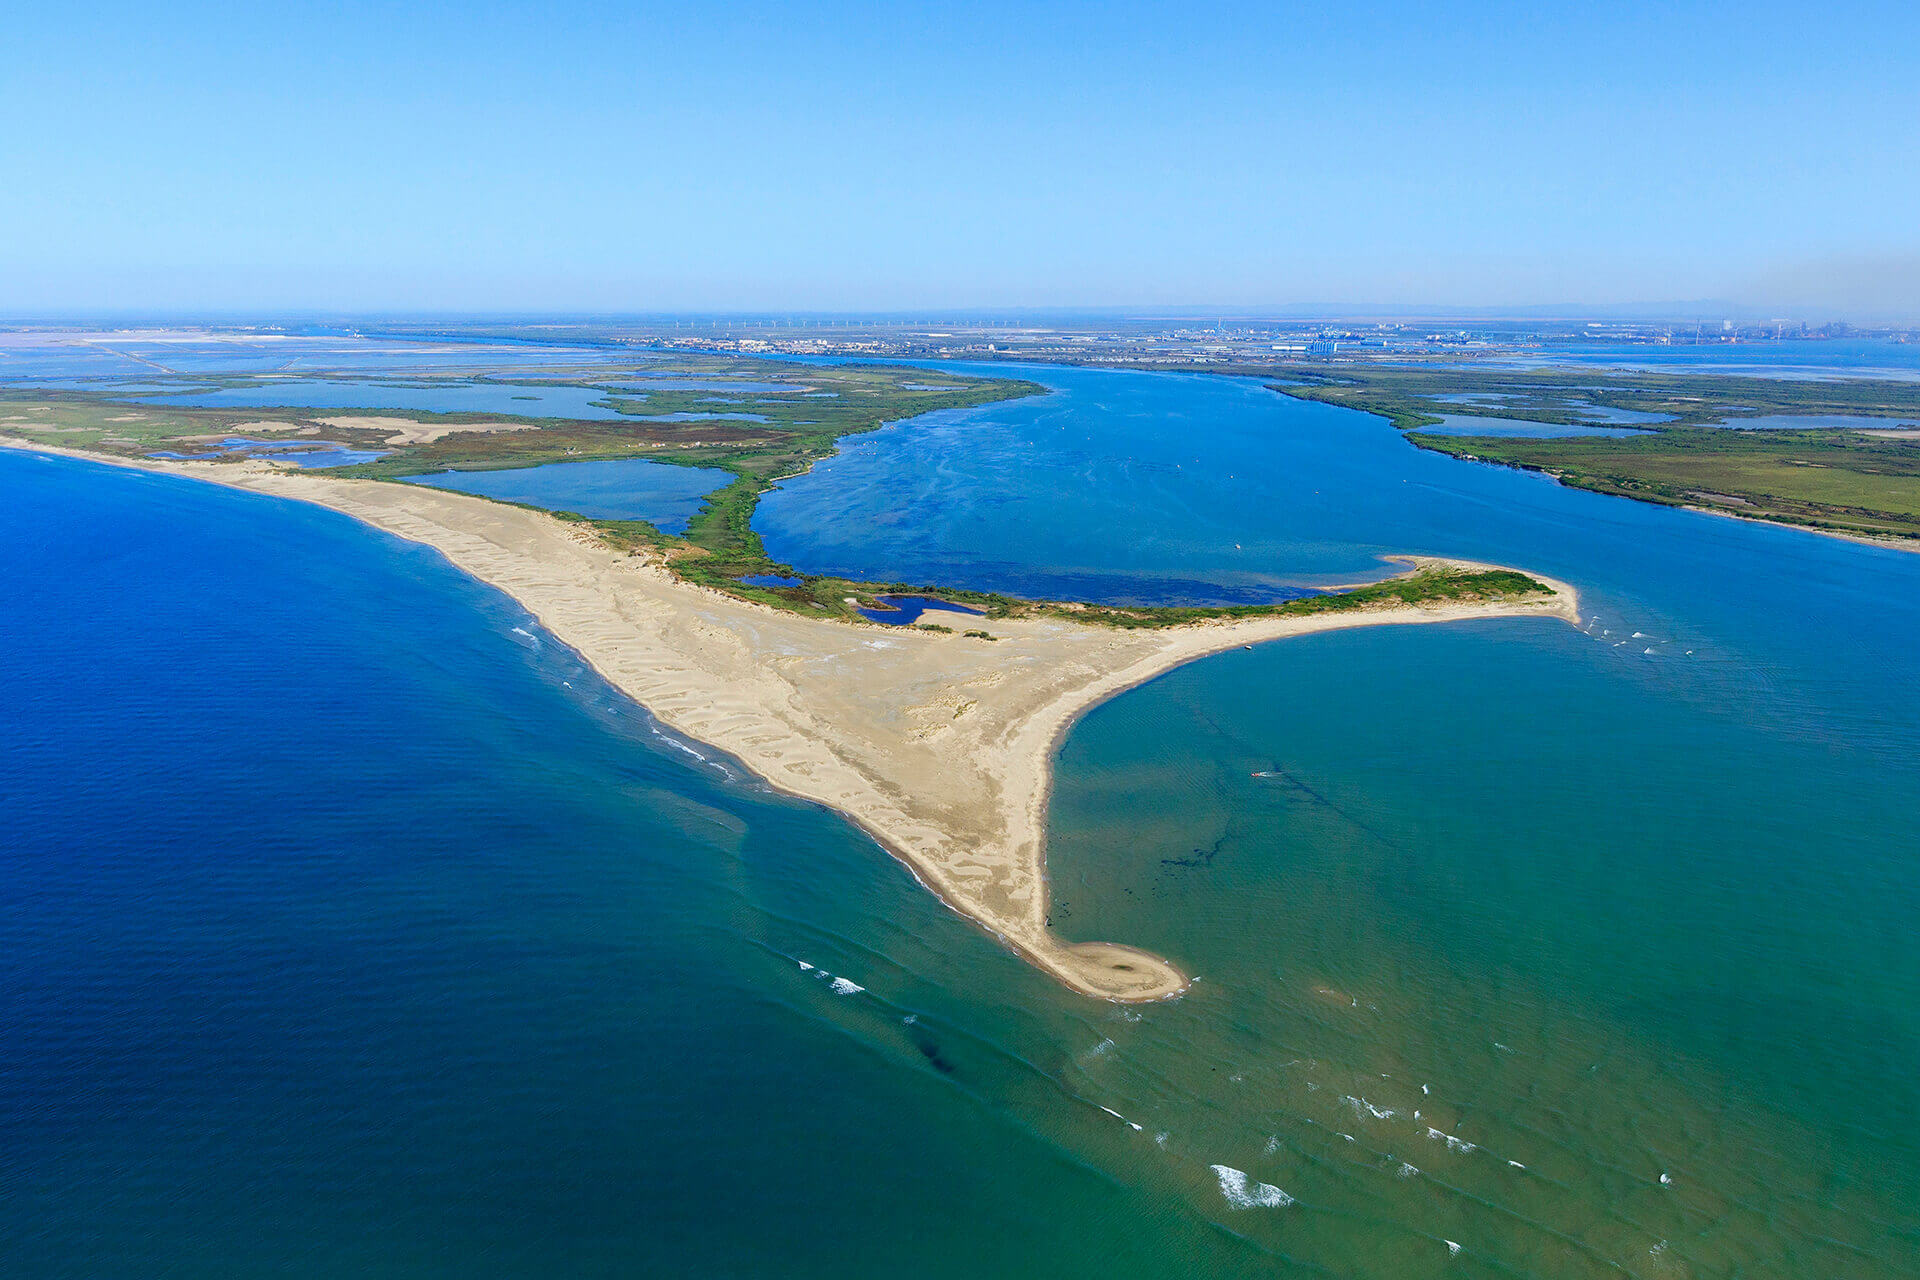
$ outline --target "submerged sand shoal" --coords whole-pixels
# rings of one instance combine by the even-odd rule
[[[858,822],[944,900],[1071,988],[1122,1002],[1161,999],[1183,992],[1189,979],[1161,957],[1117,943],[1066,943],[1049,931],[1044,835],[1053,756],[1067,729],[1083,712],[1117,693],[1202,656],[1253,643],[1349,627],[1521,616],[1579,619],[1573,588],[1544,578],[1553,596],[1504,603],[1393,607],[1298,617],[1258,618],[1157,630],[1123,631],[1053,619],[993,620],[996,642],[926,631],[808,619],[678,581],[658,560],[609,550],[587,529],[538,512],[432,487],[301,474],[263,463],[138,462],[2,439],[19,447],[150,469],[322,505],[441,552],[456,567],[512,596],[612,683],[677,732],[721,748],[780,790],[829,806]]]

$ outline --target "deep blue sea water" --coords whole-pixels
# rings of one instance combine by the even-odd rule
[[[0,451],[0,551],[8,570],[0,611],[0,813],[0,1273],[12,1277],[814,1275],[974,1275],[1162,1273],[1188,1257],[1232,1275],[1250,1255],[1177,1200],[1042,1134],[1099,1114],[1047,1074],[1051,1040],[1088,1041],[1107,1011],[1067,995],[940,906],[869,840],[825,812],[780,798],[664,739],[507,599],[457,574],[436,555],[323,511],[173,479]],[[797,968],[797,956],[867,988],[844,997]]]
[[[1123,1274],[1898,1276],[1920,1268],[1920,962],[1910,943],[1920,911],[1920,557],[1563,489],[1544,478],[1417,452],[1381,421],[1217,378],[1034,369],[1054,395],[887,427],[772,496],[759,522],[773,555],[822,572],[1114,599],[1268,596],[1381,572],[1380,554],[1418,550],[1509,562],[1574,581],[1593,620],[1581,630],[1544,620],[1343,632],[1230,653],[1177,671],[1090,713],[1063,745],[1050,836],[1058,927],[1156,948],[1201,977],[1182,1001],[1127,1011],[1071,997],[945,911],[847,823],[766,792],[697,746],[664,740],[508,601],[414,549],[325,512],[162,478],[0,453],[0,625],[0,797],[13,838],[0,869],[0,1270],[29,1275]],[[1292,1206],[1234,1208],[1232,1174],[1285,1189]],[[864,989],[843,995],[796,965],[801,958]]]

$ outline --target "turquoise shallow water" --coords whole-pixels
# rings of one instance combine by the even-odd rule
[[[0,789],[16,840],[0,862],[12,912],[0,950],[0,1260],[20,1274],[685,1274],[1618,1275],[1893,1276],[1920,1266],[1917,961],[1920,558],[1593,496],[1414,450],[1381,423],[1224,380],[1042,371],[1056,396],[888,428],[778,494],[761,521],[773,553],[810,568],[1126,598],[1281,593],[1378,571],[1382,551],[1441,551],[1521,564],[1576,581],[1599,621],[1373,629],[1241,650],[1178,671],[1092,712],[1063,746],[1051,830],[1058,927],[1159,949],[1201,977],[1183,1001],[1126,1011],[1070,996],[949,915],[856,831],[660,737],[509,603],[412,550],[325,513],[104,468],[0,455],[9,590]]]
[[[1582,589],[1589,625],[1511,624],[1324,637],[1198,663],[1092,714],[1067,743],[1057,792],[1052,865],[1069,931],[1141,942],[1198,967],[1228,988],[1237,1074],[1269,1071],[1257,1104],[1212,1098],[1240,1140],[1240,1167],[1393,1235],[1410,1194],[1393,1174],[1430,1141],[1457,1199],[1434,1195],[1430,1230],[1484,1214],[1519,1214],[1499,1256],[1546,1258],[1551,1232],[1606,1241],[1605,1257],[1729,1266],[1738,1247],[1785,1273],[1847,1273],[1849,1253],[1808,1244],[1815,1230],[1871,1251],[1859,1274],[1911,1255],[1917,1186],[1906,1173],[1920,1101],[1908,1064],[1920,1042],[1920,968],[1906,944],[1920,906],[1920,656],[1920,557],[1616,500],[1415,450],[1379,421],[1281,398],[1243,381],[1044,370],[1057,395],[864,438],[769,501],[764,522],[773,554],[858,575],[884,563],[971,586],[1152,598],[1177,570],[1183,595],[1242,589],[1255,556],[1283,584],[1358,573],[1388,550],[1467,555],[1564,576]],[[1407,1119],[1416,1108],[1489,1137],[1469,1161]],[[1369,1098],[1396,1117],[1360,1116],[1324,1151],[1326,1096]],[[1545,1143],[1558,1153],[1557,1190],[1503,1181]],[[1409,1071],[1449,1099],[1423,1106],[1404,1090]],[[1660,1172],[1707,1195],[1661,1198]],[[1362,1094],[1358,1077],[1381,1070],[1401,1080]],[[1313,1063],[1273,1076],[1274,1060]]]

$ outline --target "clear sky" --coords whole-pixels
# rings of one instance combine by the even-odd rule
[[[847,4],[106,4],[52,2],[10,8],[0,90],[0,313],[92,308],[709,310],[1344,303],[1504,305],[1727,299],[1787,314],[1920,316],[1920,4],[1681,3]]]

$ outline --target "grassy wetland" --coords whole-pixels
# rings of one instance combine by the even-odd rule
[[[0,392],[0,435],[122,457],[177,456],[237,462],[264,455],[339,476],[398,481],[453,471],[520,469],[555,463],[630,459],[723,471],[734,478],[708,496],[681,536],[665,532],[644,520],[595,518],[561,509],[560,518],[588,527],[612,549],[660,557],[684,581],[802,616],[860,621],[864,611],[886,611],[889,597],[910,594],[964,607],[986,621],[1050,616],[1125,630],[1420,604],[1468,603],[1531,596],[1548,590],[1520,573],[1429,564],[1387,581],[1264,604],[1211,607],[1124,607],[1036,600],[925,583],[863,581],[809,573],[770,558],[751,521],[760,500],[779,480],[797,475],[834,453],[839,441],[912,416],[1040,394],[1047,389],[1023,379],[965,377],[898,367],[850,365],[799,368],[788,362],[678,355],[579,372],[560,370],[499,376],[304,378],[306,389],[391,387],[395,397],[492,388],[494,403],[516,407],[558,392],[589,393],[593,419],[496,412],[274,405],[274,379],[206,376],[123,400],[90,390]],[[245,406],[207,404],[216,395],[245,396]],[[982,627],[965,632],[980,641],[998,638]],[[919,629],[947,629],[928,619]]]
[[[1546,472],[1571,486],[1667,505],[1694,507],[1846,535],[1920,539],[1920,385],[1872,379],[1791,380],[1711,374],[1616,373],[1586,369],[1514,371],[1438,365],[1415,368],[1288,368],[1276,390],[1294,397],[1353,408],[1387,417],[1417,446],[1463,458]],[[1470,434],[1473,416],[1583,427],[1621,427],[1618,434],[1534,437]],[[1844,425],[1776,430],[1766,419],[1841,419]],[[1427,430],[1452,419],[1447,435]]]

